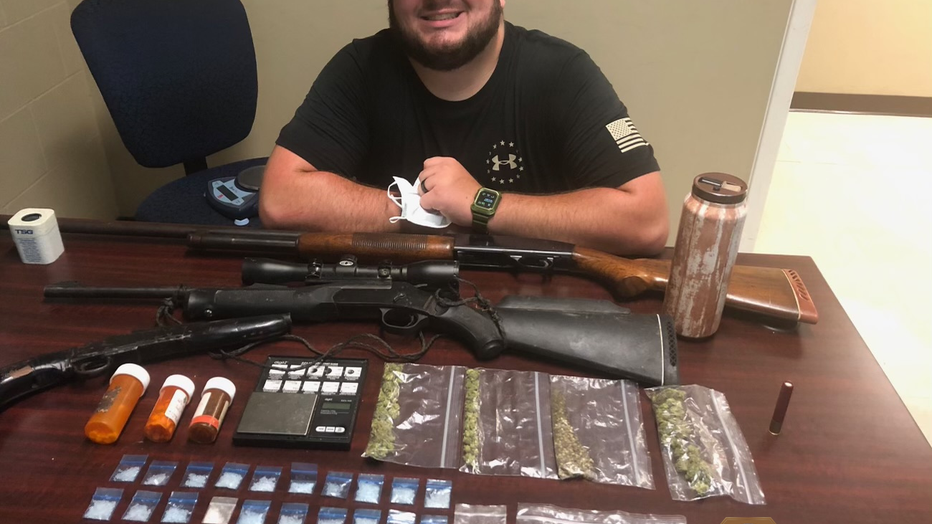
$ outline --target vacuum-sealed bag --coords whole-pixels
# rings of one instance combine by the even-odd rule
[[[766,504],[750,450],[723,394],[717,391],[696,385],[683,386],[650,388],[647,393],[653,405],[669,488],[673,499],[688,501],[714,496],[727,495],[740,502],[758,505]]]
[[[611,380],[569,376],[551,376],[551,404],[555,455],[560,479],[582,477],[595,482],[634,486],[653,490],[653,480],[644,427],[641,418],[639,390],[635,383],[623,380]]]
[[[483,369],[468,369],[466,375],[463,433],[463,463],[461,470],[472,473],[491,475],[510,475],[557,479],[553,444],[550,401],[550,378],[546,373]]]
[[[466,368],[459,366],[437,366],[414,364],[386,364],[381,389],[373,418],[369,442],[363,456],[379,460],[413,466],[437,468],[457,468],[459,464],[458,452],[460,441],[463,407],[463,387]]]
[[[520,503],[518,507],[516,524],[687,524],[685,516],[673,515],[636,514],[619,511],[604,511],[569,509],[551,505],[531,504]]]

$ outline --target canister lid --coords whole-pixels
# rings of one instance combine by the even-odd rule
[[[701,174],[694,179],[692,190],[692,194],[698,198],[712,202],[724,204],[735,204],[743,202],[746,198],[747,194],[747,184],[739,178],[729,174],[712,172]]]
[[[119,375],[128,375],[134,377],[142,383],[144,393],[148,386],[150,381],[150,377],[147,371],[139,365],[131,363],[126,363],[118,367],[111,378],[112,383],[113,378]]]
[[[208,380],[204,388],[204,393],[211,389],[218,389],[228,394],[231,401],[235,395],[236,388],[232,381],[223,377],[214,377]]]
[[[11,230],[22,229],[30,229],[33,236],[43,236],[58,228],[57,222],[54,210],[46,208],[26,208],[21,210],[8,220],[8,225]]]
[[[195,385],[191,379],[186,376],[178,374],[174,374],[166,378],[160,391],[165,389],[167,387],[176,387],[185,392],[189,401],[195,390]]]

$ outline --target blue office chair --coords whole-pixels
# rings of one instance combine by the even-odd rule
[[[162,167],[183,164],[187,176],[161,187],[145,199],[137,210],[136,219],[146,221],[225,225],[233,222],[210,207],[204,197],[209,180],[237,175],[247,168],[264,164],[268,158],[251,159],[208,169],[206,157],[241,141],[250,133],[255,117],[258,87],[256,59],[251,32],[244,7],[239,0],[84,0],[75,8],[71,18],[72,31],[114,121],[122,141],[138,163],[146,167]]]

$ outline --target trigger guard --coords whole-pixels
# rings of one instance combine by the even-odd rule
[[[93,378],[99,376],[111,368],[113,361],[110,356],[100,356],[80,361],[73,366],[76,375],[84,379]]]
[[[381,310],[381,324],[383,329],[389,333],[405,336],[414,336],[418,334],[427,318],[423,315],[395,309],[386,308]]]

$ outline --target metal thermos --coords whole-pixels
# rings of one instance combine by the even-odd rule
[[[697,338],[710,336],[717,331],[726,299],[727,287],[738,250],[746,212],[747,184],[733,175],[718,173],[707,173],[695,177],[691,192],[685,199],[676,240],[670,275],[663,303],[663,312],[673,317],[676,333],[682,337]]]

